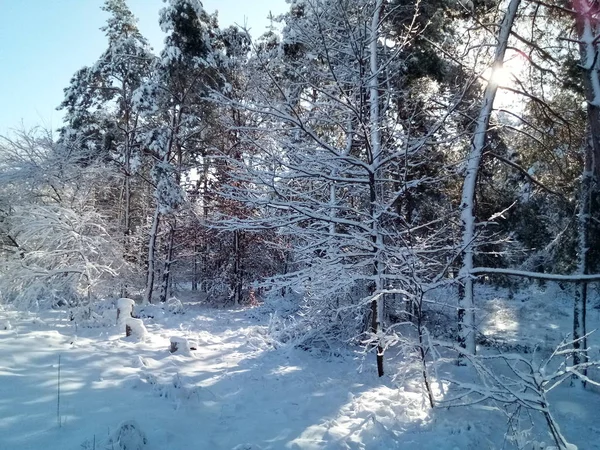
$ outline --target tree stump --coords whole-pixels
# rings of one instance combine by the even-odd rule
[[[132,318],[128,318],[124,321],[126,337],[130,337],[131,336],[140,340],[144,340],[147,336],[147,330],[144,325],[141,319]]]
[[[185,338],[174,336],[170,338],[170,353],[178,352],[182,354],[190,355],[190,350],[197,350],[198,345],[195,341],[191,341]]]

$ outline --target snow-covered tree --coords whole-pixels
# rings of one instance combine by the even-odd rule
[[[0,202],[2,206],[2,274],[0,281],[4,301],[17,302],[26,307],[36,304],[54,305],[92,300],[97,295],[114,293],[114,278],[121,273],[123,263],[120,243],[112,239],[106,218],[95,207],[106,183],[113,174],[100,164],[89,164],[82,169],[79,158],[61,144],[53,143],[49,133],[33,132],[20,132],[12,139],[4,138],[1,143],[0,172]]]
[[[420,251],[439,241],[437,230],[444,222],[439,218],[427,224],[416,212],[408,221],[399,205],[409,192],[438,180],[423,175],[415,177],[416,168],[426,163],[428,145],[442,126],[444,120],[433,120],[421,130],[413,130],[410,119],[404,120],[396,109],[410,110],[406,94],[390,88],[393,77],[404,77],[402,54],[408,54],[418,29],[411,27],[398,36],[386,20],[398,10],[385,1],[346,0],[342,2],[316,1],[292,1],[290,11],[284,18],[285,25],[281,42],[271,35],[260,41],[251,64],[256,68],[249,77],[246,99],[229,101],[256,119],[253,125],[240,127],[245,142],[259,150],[229,162],[237,171],[237,183],[229,186],[228,197],[248,203],[255,215],[228,222],[250,230],[277,228],[293,246],[290,272],[275,278],[277,284],[301,289],[304,293],[308,332],[314,331],[314,338],[328,340],[328,332],[353,338],[370,329],[368,340],[376,348],[379,375],[383,375],[383,354],[386,344],[384,322],[386,300],[392,295],[402,296],[410,303],[420,297],[420,292],[442,269],[442,264],[420,259]],[[338,330],[342,322],[350,326],[344,331]]]
[[[94,64],[77,72],[65,92],[65,99],[59,108],[66,110],[65,125],[61,130],[61,143],[71,148],[74,153],[80,153],[83,162],[88,163],[98,160],[111,165],[119,175],[120,184],[110,187],[113,193],[113,202],[120,205],[116,211],[113,205],[108,205],[119,224],[115,227],[122,233],[125,258],[132,263],[136,262],[136,249],[132,240],[134,231],[144,223],[139,204],[139,197],[143,196],[143,185],[135,176],[140,169],[143,159],[140,136],[143,124],[138,111],[134,110],[134,92],[147,80],[154,57],[148,43],[137,27],[137,21],[127,6],[125,0],[107,0],[102,8],[109,16],[103,29],[108,41],[108,47]]]
[[[512,0],[504,15],[498,34],[496,51],[492,65],[492,74],[484,92],[480,111],[477,119],[472,141],[471,148],[467,157],[467,165],[461,199],[461,218],[463,230],[462,247],[462,266],[459,276],[463,285],[458,311],[459,341],[469,353],[474,354],[476,348],[474,322],[475,324],[474,286],[472,274],[474,249],[476,234],[476,228],[474,211],[476,186],[481,160],[486,144],[486,138],[494,101],[498,88],[497,79],[493,78],[494,71],[501,70],[503,64],[509,37],[520,5],[520,0]]]
[[[184,175],[194,166],[190,163],[206,153],[205,140],[212,113],[208,99],[210,90],[218,87],[223,82],[219,69],[222,62],[222,44],[215,16],[208,16],[199,0],[169,0],[160,13],[160,23],[162,30],[166,33],[165,46],[152,69],[152,78],[136,91],[135,97],[138,111],[142,111],[153,124],[145,135],[146,148],[153,159],[152,179],[155,187],[154,192],[155,209],[152,220],[148,248],[148,263],[145,302],[151,302],[155,283],[157,239],[161,217],[169,218],[169,233],[162,283],[161,300],[166,300],[171,268],[176,223],[174,214],[184,200]]]

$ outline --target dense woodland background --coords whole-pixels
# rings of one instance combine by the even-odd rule
[[[179,290],[191,290],[215,305],[248,305],[278,296],[292,298],[300,310],[292,323],[284,324],[308,346],[356,339],[377,350],[379,374],[383,374],[385,350],[398,343],[400,326],[415,330],[421,345],[432,318],[442,313],[452,321],[435,336],[456,339],[466,356],[485,340],[478,331],[473,283],[508,286],[515,291],[530,279],[562,281],[573,297],[573,363],[586,363],[587,281],[598,280],[598,176],[600,165],[600,3],[587,0],[560,1],[420,0],[290,0],[288,13],[273,19],[273,27],[253,41],[245,30],[234,27],[222,29],[197,0],[168,0],[158,19],[166,36],[164,48],[153,54],[124,0],[105,1],[107,48],[94,65],[75,72],[59,108],[66,114],[60,131],[35,129],[16,132],[0,141],[0,236],[2,301],[23,308],[89,305],[103,298],[132,297],[143,303],[165,302]],[[456,294],[442,303],[428,300],[430,292],[452,286]]]

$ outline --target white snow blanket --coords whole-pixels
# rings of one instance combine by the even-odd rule
[[[513,448],[503,437],[508,428],[504,413],[494,408],[459,408],[430,410],[419,379],[408,364],[391,354],[386,359],[388,375],[378,379],[371,353],[363,359],[359,352],[335,356],[270,345],[265,325],[243,312],[201,309],[181,315],[167,314],[159,320],[145,319],[149,333],[144,341],[125,339],[116,327],[78,329],[61,310],[36,314],[0,310],[0,319],[12,323],[12,330],[0,330],[0,450],[46,450],[119,448],[115,442],[129,443],[135,450],[198,449],[347,450],[433,449],[463,450]],[[559,387],[550,398],[553,412],[568,440],[578,445],[580,449],[600,449],[600,431],[597,425],[600,396],[582,390]],[[169,350],[172,335],[189,341],[197,339],[202,342],[192,358]],[[552,439],[546,435],[526,436],[532,444],[524,448],[547,448]],[[439,375],[463,378],[466,369],[448,365],[446,372]],[[58,359],[60,354],[60,406],[57,409]],[[437,395],[443,395],[434,379]],[[531,447],[534,441],[547,443]]]

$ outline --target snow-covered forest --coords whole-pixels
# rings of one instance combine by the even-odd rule
[[[59,106],[65,117],[60,129],[20,129],[0,139],[0,450],[82,448],[87,450],[272,449],[600,449],[596,412],[600,406],[600,339],[594,332],[600,322],[600,3],[596,0],[414,0],[287,0],[290,8],[256,39],[241,27],[220,28],[216,14],[207,14],[199,0],[167,0],[157,19],[165,36],[163,49],[150,48],[125,0],[104,1],[106,47],[93,64],[75,72]]]

